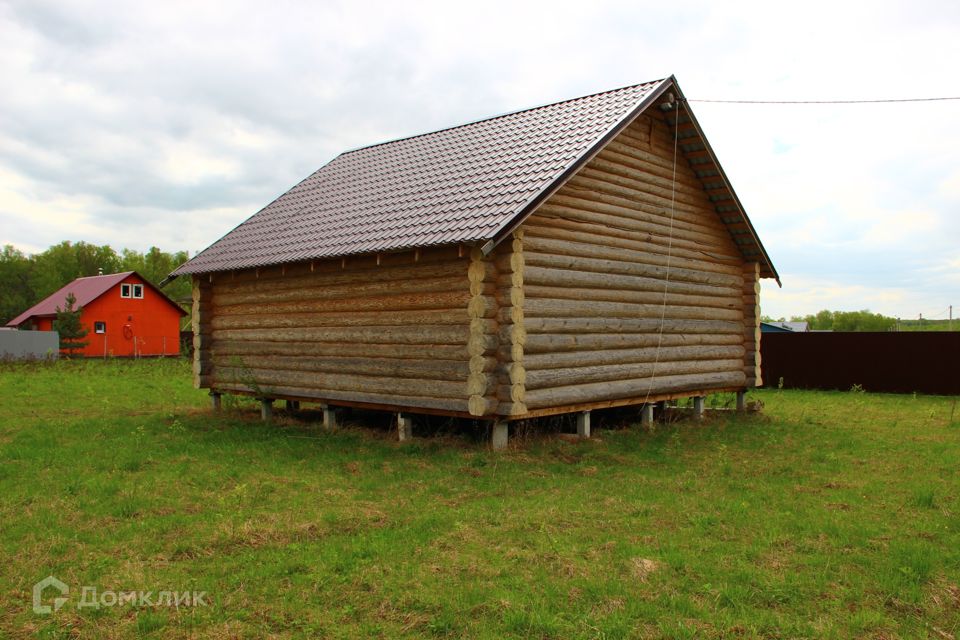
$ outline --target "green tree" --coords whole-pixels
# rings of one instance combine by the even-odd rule
[[[822,310],[816,314],[813,319],[813,326],[810,328],[814,328],[817,330],[833,330],[834,318],[834,314],[828,310]]]
[[[81,324],[82,307],[75,307],[76,299],[73,293],[67,293],[64,310],[57,306],[56,311],[56,318],[53,323],[53,329],[59,333],[60,350],[65,351],[68,356],[72,356],[87,346],[88,342],[84,339],[90,331]]]
[[[32,260],[11,245],[5,245],[0,253],[0,327],[35,303],[33,290],[30,284],[30,278],[32,266]]]
[[[136,271],[155,284],[159,283],[169,275],[176,268],[188,260],[188,255],[186,251],[167,253],[154,246],[144,254],[128,249],[123,250],[120,259],[121,271]]]
[[[846,332],[869,331],[890,331],[896,326],[897,322],[895,318],[884,316],[878,313],[872,313],[868,310],[852,311],[836,311],[822,310],[815,315],[795,316],[791,319],[795,321],[807,321],[811,330]]]
[[[834,331],[887,331],[891,329],[895,326],[896,322],[895,318],[889,318],[877,313],[872,313],[868,310],[860,310],[862,311],[840,312],[834,312]]]
[[[127,249],[123,249],[120,255],[120,264],[119,271],[136,271],[145,277],[145,260],[143,254],[135,250]]]
[[[102,273],[113,273],[119,271],[120,263],[119,255],[108,245],[99,246],[81,241],[74,243],[65,240],[32,257],[34,267],[31,273],[31,285],[36,295],[35,303],[76,278],[97,275],[102,269]]]

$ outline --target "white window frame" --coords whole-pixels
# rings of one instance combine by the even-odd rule
[[[132,297],[136,299],[143,299],[144,295],[144,284],[132,284]]]
[[[128,283],[121,284],[120,294],[122,298],[132,298],[132,285]]]
[[[105,321],[94,321],[94,330],[95,334],[106,334],[106,325]]]

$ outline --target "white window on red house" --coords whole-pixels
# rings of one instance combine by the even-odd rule
[[[132,286],[133,292],[132,298],[143,299],[143,284],[135,284]]]
[[[131,284],[121,284],[121,298],[131,298]]]
[[[102,321],[96,321],[94,324],[94,330],[96,334],[105,334],[106,330],[106,323]]]

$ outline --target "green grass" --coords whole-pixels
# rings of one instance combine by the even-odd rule
[[[214,638],[401,637],[538,638],[947,638],[960,636],[960,418],[952,398],[769,390],[750,394],[765,404],[763,415],[713,417],[705,422],[595,431],[596,439],[579,443],[543,431],[513,439],[510,452],[495,455],[477,438],[443,427],[439,436],[399,446],[385,426],[349,426],[327,434],[314,423],[281,418],[266,426],[250,401],[235,401],[219,416],[208,412],[206,394],[191,388],[189,364],[180,361],[90,362],[0,367],[0,637]],[[76,609],[82,585],[105,591],[206,591],[210,607],[123,606]],[[51,616],[31,612],[31,586],[51,573],[71,586],[70,603]]]

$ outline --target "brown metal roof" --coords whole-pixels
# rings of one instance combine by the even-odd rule
[[[427,134],[371,146],[343,153],[176,270],[175,274],[201,273],[339,256],[452,243],[487,241],[521,212],[525,205],[550,185],[665,81],[660,80],[517,112]]]
[[[172,273],[171,277],[359,254],[456,243],[497,242],[666,90],[677,85],[672,77],[507,114],[451,128],[344,152]],[[766,275],[776,275],[761,245],[758,254]],[[737,221],[749,223],[741,210]]]

